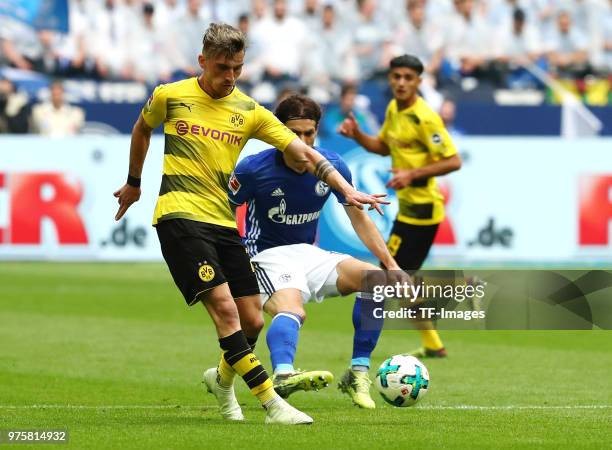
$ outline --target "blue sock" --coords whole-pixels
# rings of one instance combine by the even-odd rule
[[[377,303],[370,299],[364,299],[368,295],[359,293],[356,297],[352,316],[354,328],[353,352],[352,356],[351,365],[354,369],[370,368],[370,356],[376,345],[382,330],[384,319],[376,319],[373,314],[374,307],[381,307],[382,303]]]
[[[266,339],[269,349],[274,373],[281,372],[291,372],[294,370],[293,365],[298,339],[299,329],[302,323],[301,317],[296,314],[289,312],[280,312],[273,318],[266,335]]]

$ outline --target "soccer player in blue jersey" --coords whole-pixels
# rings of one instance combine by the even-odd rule
[[[318,219],[325,203],[332,193],[343,205],[356,233],[369,250],[390,270],[401,270],[387,249],[383,238],[366,212],[348,205],[342,195],[306,171],[304,165],[272,148],[244,159],[237,166],[229,180],[229,201],[236,206],[247,203],[245,243],[258,279],[264,310],[273,318],[267,333],[267,341],[270,351],[274,373],[273,380],[275,389],[283,398],[298,390],[315,390],[328,385],[333,379],[333,375],[326,371],[299,372],[293,366],[299,331],[306,317],[303,304],[310,301],[321,302],[324,297],[357,293],[353,314],[355,330],[351,367],[342,377],[338,387],[350,396],[355,404],[363,408],[374,408],[375,404],[369,393],[370,381],[368,374],[371,354],[379,337],[382,322],[363,330],[361,318],[371,302],[366,293],[360,293],[363,271],[379,271],[378,267],[347,255],[327,251],[315,246]],[[321,115],[321,108],[309,97],[294,94],[281,102],[276,109],[276,116],[305,143],[312,146],[315,140]],[[317,148],[350,183],[352,173],[337,153]]]

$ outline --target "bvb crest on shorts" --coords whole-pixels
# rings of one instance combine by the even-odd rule
[[[199,268],[198,273],[199,276],[202,281],[207,282],[211,281],[214,278],[215,274],[214,268],[211,265],[205,264]]]

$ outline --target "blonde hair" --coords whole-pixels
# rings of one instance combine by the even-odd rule
[[[222,54],[231,57],[245,49],[246,45],[246,40],[244,34],[236,28],[230,25],[223,23],[211,23],[205,32],[203,38],[203,44],[202,55],[212,57]]]

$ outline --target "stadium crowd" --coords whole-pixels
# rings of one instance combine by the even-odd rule
[[[0,66],[41,73],[52,77],[103,80],[131,80],[153,85],[194,75],[199,72],[196,55],[200,52],[203,31],[211,21],[221,21],[236,25],[246,34],[249,46],[240,85],[262,103],[272,103],[286,86],[303,87],[314,98],[324,103],[339,99],[344,87],[383,77],[391,57],[405,53],[417,55],[427,66],[422,89],[441,90],[456,86],[467,92],[478,86],[497,88],[543,88],[542,74],[579,82],[588,76],[607,81],[612,70],[612,0],[69,0],[69,33],[63,34],[48,30],[36,30],[12,18],[0,15]],[[5,99],[0,92],[0,107]]]

